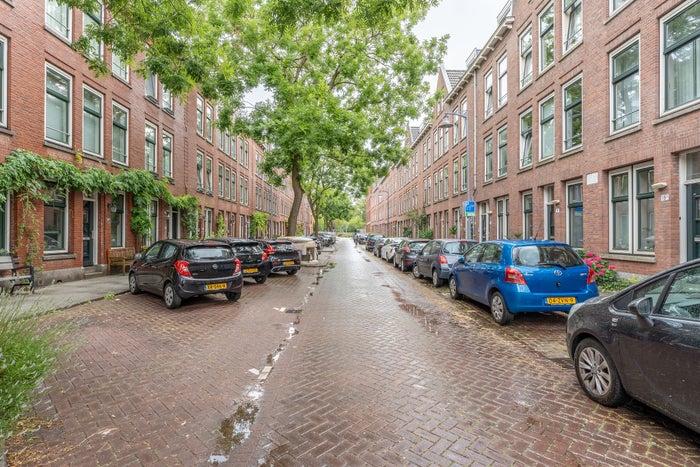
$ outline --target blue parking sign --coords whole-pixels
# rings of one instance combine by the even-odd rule
[[[475,216],[475,202],[473,201],[465,201],[463,202],[464,212],[465,216]]]

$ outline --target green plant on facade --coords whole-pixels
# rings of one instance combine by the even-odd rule
[[[251,217],[251,228],[254,234],[258,237],[267,237],[269,230],[268,225],[269,215],[270,214],[258,211],[255,211]]]
[[[227,235],[227,227],[225,218],[223,214],[224,213],[219,213],[217,220],[216,226],[217,226],[216,232],[216,236],[220,238],[228,236]]]
[[[433,239],[433,230],[430,228],[426,228],[419,230],[418,235],[419,238],[429,239]]]
[[[458,226],[455,224],[453,224],[449,229],[449,234],[453,236],[456,236],[458,230]]]

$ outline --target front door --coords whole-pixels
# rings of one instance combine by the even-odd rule
[[[94,210],[95,204],[93,200],[84,200],[83,205],[83,266],[86,267],[95,265],[95,219]]]
[[[688,232],[687,233],[687,260],[690,260],[700,258],[700,183],[695,183],[687,185]]]

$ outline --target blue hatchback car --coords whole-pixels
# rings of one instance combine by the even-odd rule
[[[494,321],[501,325],[507,325],[517,313],[569,311],[573,305],[599,295],[594,273],[568,244],[549,241],[527,240],[494,240],[480,243],[470,249],[452,267],[448,281],[451,298],[457,299],[466,297],[489,306]]]

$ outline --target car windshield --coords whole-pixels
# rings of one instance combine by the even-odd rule
[[[530,245],[515,248],[513,251],[513,262],[517,265],[537,267],[557,266],[564,267],[568,267],[577,266],[583,264],[582,260],[572,249],[562,245]]]
[[[213,245],[211,246],[199,246],[191,247],[186,249],[183,256],[187,259],[194,260],[221,260],[233,258],[233,251],[229,247]]]

